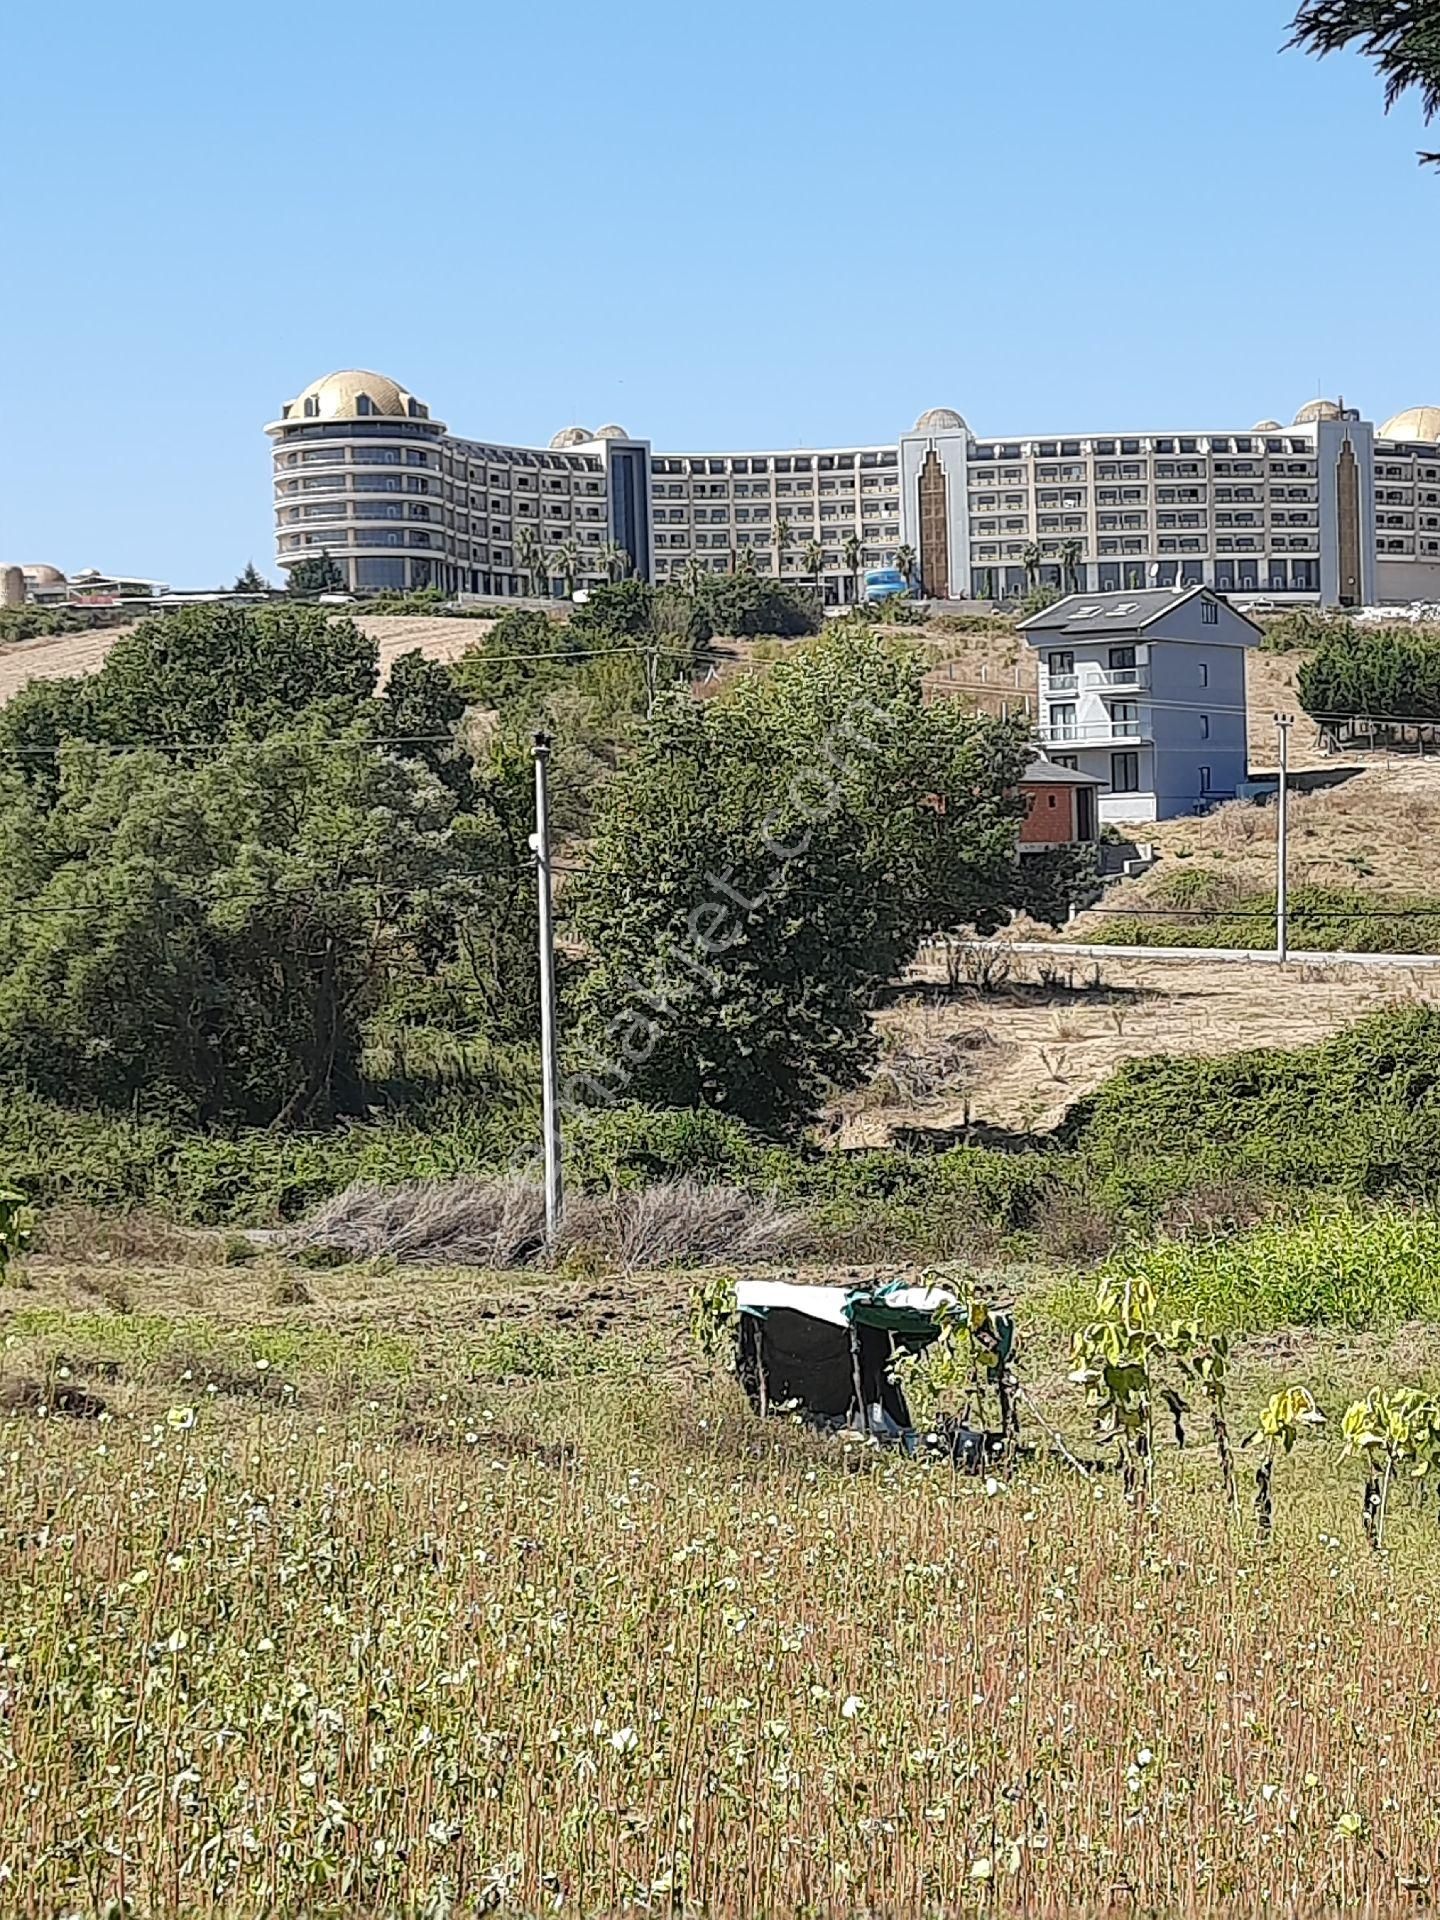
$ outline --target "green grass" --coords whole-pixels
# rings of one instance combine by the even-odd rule
[[[1244,1234],[1197,1242],[1166,1240],[1106,1260],[1099,1272],[1110,1279],[1145,1278],[1155,1288],[1162,1316],[1200,1320],[1205,1326],[1236,1334],[1296,1327],[1385,1332],[1411,1321],[1440,1322],[1440,1220],[1432,1213],[1390,1208],[1363,1210],[1343,1207],[1313,1212],[1297,1220],[1269,1222]],[[1043,1324],[1070,1329],[1092,1316],[1095,1277],[1072,1274],[1037,1291],[1027,1304]]]

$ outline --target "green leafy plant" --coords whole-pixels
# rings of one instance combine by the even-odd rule
[[[1261,1411],[1255,1431],[1246,1441],[1245,1445],[1264,1444],[1264,1456],[1255,1471],[1255,1508],[1258,1536],[1262,1542],[1269,1541],[1273,1526],[1273,1469],[1278,1455],[1291,1453],[1305,1429],[1322,1424],[1325,1417],[1308,1390],[1301,1387],[1287,1387],[1276,1392]]]
[[[1181,1374],[1202,1396],[1217,1449],[1223,1490],[1233,1510],[1237,1502],[1235,1478],[1226,1412],[1229,1342],[1224,1334],[1204,1332],[1195,1320],[1174,1322],[1165,1344]]]
[[[1071,1381],[1084,1388],[1088,1405],[1095,1411],[1097,1437],[1118,1446],[1126,1493],[1140,1513],[1147,1507],[1152,1482],[1154,1381],[1151,1366],[1166,1344],[1155,1324],[1156,1300],[1154,1289],[1144,1277],[1127,1276],[1118,1283],[1107,1276],[1100,1280],[1095,1299],[1096,1318],[1073,1334]]]
[[[1417,1479],[1433,1474],[1440,1465],[1440,1400],[1418,1389],[1404,1388],[1391,1390],[1375,1389],[1362,1401],[1353,1402],[1344,1415],[1342,1423],[1343,1455],[1360,1459],[1366,1468],[1361,1523],[1370,1546],[1378,1550],[1383,1546],[1390,1490],[1396,1473],[1405,1472]]]
[[[985,1396],[994,1395],[998,1430],[1011,1443],[1018,1435],[1017,1392],[1017,1344],[1014,1320],[1009,1310],[991,1304],[976,1293],[942,1305],[936,1315],[941,1332],[923,1351],[898,1355],[891,1372],[914,1410],[926,1421],[953,1416],[966,1426],[988,1424]],[[928,1273],[922,1284],[944,1288],[953,1284],[945,1273]]]
[[[735,1280],[732,1274],[722,1272],[708,1275],[692,1291],[689,1299],[691,1340],[702,1358],[711,1363],[734,1356],[739,1321]]]

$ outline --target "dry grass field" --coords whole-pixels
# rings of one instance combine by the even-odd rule
[[[184,1248],[133,1236],[32,1266],[0,1299],[6,1330],[0,1413],[0,1911],[19,1916],[184,1916],[767,1915],[1397,1913],[1428,1908],[1440,1884],[1434,1754],[1440,1731],[1440,1575],[1431,1516],[1400,1496],[1384,1556],[1360,1542],[1354,1483],[1330,1441],[1309,1441],[1278,1469],[1275,1541],[1257,1549],[1247,1517],[1227,1521],[1208,1448],[1162,1452],[1151,1518],[1136,1522],[1113,1475],[1090,1481],[1042,1460],[984,1479],[751,1418],[736,1388],[694,1361],[683,1334],[689,1276],[620,1279],[179,1265]],[[1275,1335],[1236,1353],[1236,1424],[1285,1373],[1338,1397],[1383,1365],[1440,1364],[1434,1330],[1409,1328],[1389,1343]],[[1047,1415],[1084,1431],[1055,1343],[1040,1339],[1025,1377],[1045,1376]]]
[[[912,971],[899,998],[876,1016],[884,1052],[872,1086],[838,1101],[831,1118],[835,1141],[846,1148],[884,1144],[900,1130],[955,1131],[971,1126],[1026,1130],[1047,1129],[1125,1060],[1163,1053],[1201,1056],[1264,1046],[1294,1047],[1313,1042],[1382,1007],[1405,1003],[1440,1004],[1440,969],[1365,970],[1327,967],[1319,955],[1298,960],[1283,970],[1267,964],[1216,963],[1199,952],[1178,960],[1076,959],[1015,954],[1003,963],[1004,978],[988,989],[949,985],[943,953],[932,952]]]
[[[124,626],[81,633],[37,638],[0,647],[0,703],[33,679],[78,677],[99,670],[111,648],[130,628]],[[399,654],[417,648],[431,659],[450,662],[483,637],[492,622],[466,619],[360,615],[358,623],[379,645],[382,677]]]

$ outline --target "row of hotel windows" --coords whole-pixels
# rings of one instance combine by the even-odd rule
[[[1135,529],[1150,526],[1152,516],[1146,511],[1121,512],[1100,512],[1095,518],[1100,530]],[[1186,511],[1160,511],[1152,517],[1159,528],[1206,528],[1211,517],[1199,510]],[[980,518],[971,524],[979,536],[1025,532],[1030,524],[1028,516],[1017,516],[1000,520]],[[1216,527],[1264,527],[1267,523],[1265,514],[1258,510],[1219,510],[1213,516]],[[1318,527],[1317,511],[1271,509],[1268,525],[1282,527]],[[1065,517],[1041,513],[1036,520],[1041,530],[1082,530],[1088,525],[1086,516],[1077,514]],[[1414,523],[1397,516],[1379,516],[1380,524],[1405,525]],[[1432,519],[1423,524],[1440,524]]]
[[[775,482],[717,482],[691,483],[657,482],[652,485],[651,496],[653,500],[724,500],[733,497],[739,500],[755,499],[767,501],[774,497],[784,499],[813,500],[817,492],[822,499],[832,497],[854,502],[858,494],[855,486],[833,481],[822,481],[817,485],[807,481]],[[858,495],[866,501],[879,494],[886,494],[898,510],[898,496],[889,492],[896,484],[892,477],[882,481],[863,483]]]
[[[1212,436],[1099,438],[1090,441],[1070,440],[1014,443],[972,444],[968,451],[970,460],[1037,458],[1067,458],[1149,454],[1232,454],[1315,454],[1311,440],[1300,438],[1257,438],[1253,435]]]
[[[829,454],[800,455],[694,457],[652,456],[650,463],[652,473],[678,475],[779,474],[886,469],[898,467],[898,453],[891,449]]]

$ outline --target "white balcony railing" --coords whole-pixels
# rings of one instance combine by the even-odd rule
[[[1149,666],[1138,665],[1133,667],[1109,669],[1087,668],[1086,679],[1087,687],[1104,690],[1129,689],[1144,689],[1150,686]]]
[[[1148,744],[1152,738],[1148,724],[1138,719],[1134,721],[1116,720],[1108,722],[1041,725],[1038,731],[1041,742],[1046,748],[1104,747],[1111,745],[1133,745]]]

